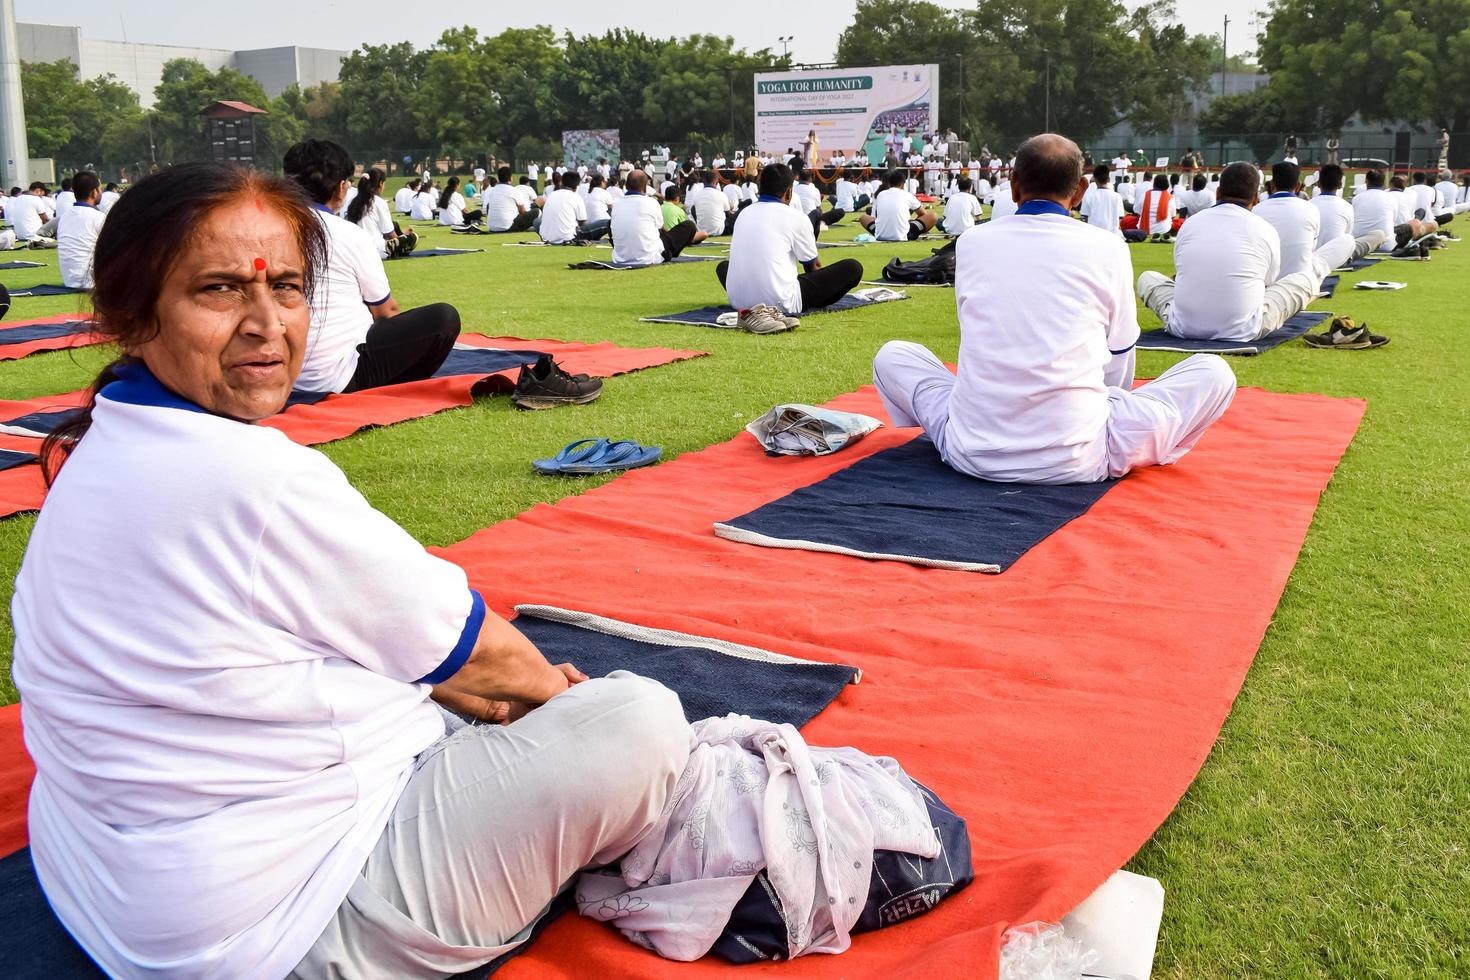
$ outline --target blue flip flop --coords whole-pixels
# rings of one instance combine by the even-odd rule
[[[610,472],[641,467],[655,462],[661,455],[661,447],[646,447],[633,440],[610,440],[603,438],[578,440],[566,446],[554,458],[534,460],[531,465],[538,472],[550,475],[584,475]]]

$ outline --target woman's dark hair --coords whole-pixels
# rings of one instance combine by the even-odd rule
[[[385,180],[385,172],[379,168],[371,167],[364,172],[358,183],[357,194],[349,205],[346,214],[347,219],[355,224],[360,222],[381,190]]]
[[[350,179],[355,170],[355,165],[344,149],[333,141],[309,139],[290,146],[282,160],[285,175],[300,185],[315,203],[325,204],[335,196],[341,182]]]
[[[456,176],[449,178],[444,189],[441,193],[437,206],[441,210],[448,207],[452,196],[457,190],[460,184],[459,178]]]
[[[208,163],[190,163],[169,167],[138,182],[112,206],[98,236],[94,250],[91,331],[117,342],[123,353],[103,369],[91,386],[87,404],[44,440],[40,456],[44,480],[50,485],[74,447],[88,431],[98,391],[117,378],[119,369],[137,361],[130,351],[156,337],[160,327],[155,314],[158,297],[179,256],[185,254],[213,211],[245,199],[286,219],[303,254],[304,288],[308,301],[326,261],[325,230],[298,184],[246,168]]]

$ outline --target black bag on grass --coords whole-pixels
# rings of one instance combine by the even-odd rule
[[[904,283],[931,284],[953,284],[955,280],[955,255],[956,239],[933,251],[930,258],[905,262],[897,258],[892,259],[884,268],[883,276],[885,280]]]

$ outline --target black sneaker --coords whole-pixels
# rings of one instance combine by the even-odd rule
[[[519,408],[536,410],[552,408],[568,404],[588,404],[601,396],[603,380],[591,378],[584,374],[570,375],[560,368],[549,355],[543,354],[534,365],[523,365],[512,396],[513,403]]]
[[[1309,346],[1318,349],[1353,350],[1367,349],[1381,347],[1389,342],[1389,338],[1369,333],[1366,323],[1358,326],[1350,317],[1341,317],[1333,320],[1328,333],[1305,335],[1302,340]]]

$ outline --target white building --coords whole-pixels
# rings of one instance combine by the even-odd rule
[[[327,81],[337,81],[340,64],[349,52],[345,51],[289,46],[244,51],[84,39],[80,27],[20,23],[16,25],[20,60],[24,62],[51,62],[67,59],[78,66],[81,80],[111,74],[136,92],[143,108],[151,108],[165,62],[179,58],[195,59],[213,72],[229,66],[259,81],[268,96],[275,98],[293,83],[305,88]]]

